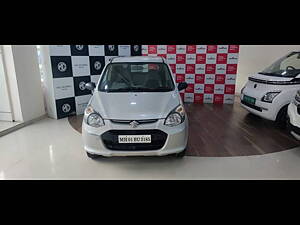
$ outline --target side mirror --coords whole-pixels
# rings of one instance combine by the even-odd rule
[[[90,82],[85,84],[85,88],[92,91],[96,88],[96,84],[94,82]]]
[[[182,82],[178,84],[178,90],[180,91],[185,89],[189,86],[188,85],[186,82]]]

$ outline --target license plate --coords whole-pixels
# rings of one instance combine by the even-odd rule
[[[121,143],[151,143],[151,135],[119,135],[118,138],[118,142]]]
[[[256,99],[252,97],[245,95],[244,94],[243,100],[248,103],[254,105],[255,105]]]

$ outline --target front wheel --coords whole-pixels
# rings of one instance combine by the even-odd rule
[[[276,119],[275,123],[277,127],[282,128],[282,129],[286,128],[287,122],[287,115],[288,117],[287,113],[288,105],[287,105],[283,107],[282,107],[278,113]]]

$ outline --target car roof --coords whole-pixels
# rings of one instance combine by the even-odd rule
[[[114,63],[131,62],[145,62],[160,63],[164,63],[165,61],[163,57],[155,56],[133,56],[129,57],[115,57],[111,59],[110,63]]]

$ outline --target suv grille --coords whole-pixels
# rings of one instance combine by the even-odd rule
[[[106,132],[101,135],[102,140],[106,148],[111,149],[109,150],[124,151],[144,151],[157,150],[161,149],[164,145],[166,141],[168,135],[164,132],[160,130],[154,129],[152,130],[111,130]],[[118,143],[118,135],[151,135],[151,143]]]

